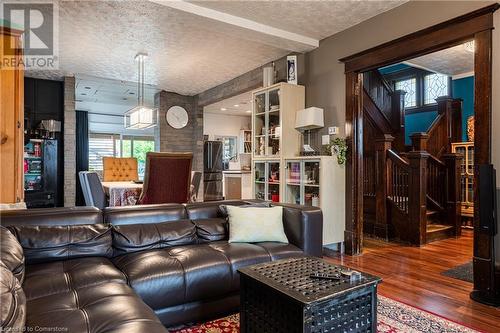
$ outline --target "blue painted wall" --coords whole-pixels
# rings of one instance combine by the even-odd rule
[[[452,93],[454,98],[463,98],[462,123],[462,140],[467,142],[467,117],[474,115],[474,76],[469,76],[471,77],[467,77],[455,80],[452,80]]]
[[[398,64],[391,65],[384,67],[378,69],[380,73],[384,75],[400,71],[406,69],[411,68],[413,67],[402,63],[398,63]]]
[[[435,111],[423,112],[412,114],[405,115],[405,145],[411,145],[410,135],[416,132],[426,132],[429,128],[432,123],[438,115],[437,110]]]

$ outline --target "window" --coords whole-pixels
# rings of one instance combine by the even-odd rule
[[[442,96],[446,96],[449,94],[449,90],[448,86],[449,80],[448,76],[441,74],[431,74],[424,76],[424,104],[432,104],[436,103],[435,99]]]
[[[103,171],[102,157],[110,156],[111,157],[135,157],[138,161],[138,170],[139,178],[143,178],[145,170],[146,153],[150,151],[154,151],[154,137],[128,136],[113,134],[105,134],[89,133],[89,170],[96,171]]]
[[[405,97],[405,101],[404,103],[406,108],[416,107],[417,105],[417,97],[416,93],[417,89],[417,82],[416,78],[410,78],[404,80],[396,81],[395,86],[396,90],[402,90],[406,92]]]

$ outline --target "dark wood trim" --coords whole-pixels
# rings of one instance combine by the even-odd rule
[[[491,116],[492,70],[492,30],[487,30],[475,34],[474,38],[475,42],[475,53],[474,68],[475,72],[474,89],[475,130],[474,137],[474,163],[475,167],[474,174],[474,180],[475,184],[479,184],[478,166],[481,164],[487,164],[491,163]],[[493,289],[494,279],[493,265],[492,261],[494,258],[493,238],[489,235],[480,232],[480,213],[479,215],[480,205],[478,191],[478,186],[474,186],[474,218],[473,222],[474,226],[474,289],[484,291]]]
[[[347,110],[352,111],[346,113],[346,139],[348,147],[346,166],[346,225],[344,237],[345,239],[345,252],[350,255],[361,254],[363,235],[363,185],[361,180],[363,175],[363,113],[361,95],[363,81],[362,74],[351,72],[346,75],[346,98]]]
[[[434,52],[457,45],[473,37],[473,35],[482,31],[493,29],[493,12],[498,9],[500,5],[497,3],[433,26],[416,32],[353,55],[340,59],[340,61],[345,63],[345,72],[349,72],[366,71]]]
[[[500,4],[495,4],[417,32],[342,59],[345,64],[346,82],[346,137],[349,150],[346,171],[346,207],[345,246],[347,254],[360,254],[362,249],[363,207],[362,185],[363,173],[362,167],[363,151],[363,110],[361,94],[356,95],[362,88],[359,78],[362,72],[399,62],[411,58],[441,50],[471,39],[476,40],[475,67],[476,78],[475,83],[475,139],[477,152],[475,158],[475,164],[488,163],[491,159],[490,153],[491,147],[491,63],[492,59],[491,46],[491,29],[493,29],[493,12],[499,8]],[[487,266],[491,244],[485,235],[475,235],[475,243],[481,242],[480,248],[475,252],[478,261],[485,261],[482,267]],[[474,209],[478,209],[479,205],[476,201]],[[485,272],[484,267],[477,272]]]

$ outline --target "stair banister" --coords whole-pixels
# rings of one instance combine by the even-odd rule
[[[386,134],[376,140],[376,175],[377,179],[376,186],[376,208],[374,232],[376,236],[387,240],[389,237],[389,224],[387,210],[387,201],[389,181],[389,170],[387,160],[387,153],[392,147],[392,143],[394,139],[393,135]]]

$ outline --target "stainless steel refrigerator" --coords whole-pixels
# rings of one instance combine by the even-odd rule
[[[210,201],[223,200],[223,178],[222,174],[223,168],[223,143],[220,141],[205,141],[204,144],[204,201]]]

